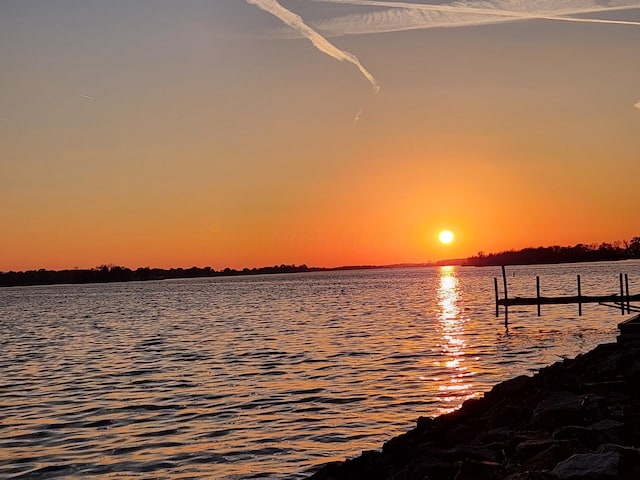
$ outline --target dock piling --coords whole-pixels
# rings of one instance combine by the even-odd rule
[[[536,289],[537,309],[537,316],[541,316],[541,305],[539,300],[540,298],[540,280],[539,276],[536,276]]]
[[[498,286],[498,282],[496,277],[494,277],[494,281],[495,299],[496,317],[499,317],[499,302],[498,304],[499,297]]]
[[[505,304],[504,302],[505,310],[505,327],[508,331],[508,296],[507,283],[505,266],[503,265],[502,264],[501,268],[503,280],[504,292],[504,298]]]
[[[621,314],[624,315],[625,313],[624,295],[623,282],[623,274],[621,273],[619,274],[620,288],[620,306]]]
[[[582,316],[582,311],[581,292],[581,278],[579,274],[577,276],[578,297],[578,312],[579,316]]]
[[[501,268],[503,281],[504,293],[504,297],[506,301],[508,297],[507,288],[507,283],[505,265],[501,266]]]
[[[625,273],[625,284],[626,300],[627,314],[631,314],[631,307],[629,297],[629,287],[628,274]]]

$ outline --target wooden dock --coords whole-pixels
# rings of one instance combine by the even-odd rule
[[[634,312],[640,312],[640,308],[631,304],[631,302],[640,301],[640,294],[629,294],[629,285],[628,274],[619,274],[619,293],[599,295],[582,295],[581,288],[581,280],[580,275],[577,275],[577,295],[562,296],[554,297],[547,297],[540,295],[540,278],[536,275],[536,297],[516,297],[510,298],[508,295],[508,288],[505,267],[501,266],[502,272],[504,298],[499,298],[498,279],[494,278],[496,318],[500,313],[500,306],[504,307],[505,319],[505,327],[508,327],[508,306],[519,306],[536,305],[538,317],[541,315],[541,305],[578,304],[578,315],[582,315],[582,304],[596,303],[605,306],[616,308],[620,310],[622,315]]]
[[[534,305],[569,304],[602,303],[610,302],[619,304],[622,303],[626,304],[628,302],[640,301],[640,294],[629,295],[621,297],[619,294],[613,294],[609,295],[603,295],[587,296],[583,295],[552,297],[525,297],[503,298],[497,300],[497,305],[503,306]]]

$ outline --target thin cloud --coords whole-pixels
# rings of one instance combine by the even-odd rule
[[[247,0],[247,3],[254,5],[267,12],[273,15],[304,37],[310,40],[315,47],[320,51],[340,61],[346,61],[356,66],[362,74],[371,84],[376,92],[380,89],[379,84],[372,74],[364,67],[355,55],[340,49],[335,46],[315,30],[306,24],[301,17],[285,8],[275,0]]]
[[[640,100],[638,100],[638,101],[634,106],[635,108],[640,109]]]
[[[616,1],[599,2],[591,0],[575,0],[571,2],[561,2],[546,0],[524,2],[517,0],[468,1],[437,5],[379,0],[313,0],[328,3],[348,4],[355,6],[386,8],[385,10],[377,10],[330,18],[313,24],[327,36],[390,32],[417,29],[455,27],[540,19],[570,22],[593,23],[640,26],[640,22],[590,18],[577,18],[571,15],[595,13],[640,8],[640,2]]]
[[[89,95],[83,94],[81,94],[80,97],[86,99],[91,100],[95,100],[95,97]]]
[[[355,115],[353,123],[353,126],[356,127],[360,120],[364,111],[364,109],[362,108],[360,108]]]
[[[11,125],[16,126],[20,125],[20,123],[14,120],[4,117],[0,117],[0,125],[4,124],[5,125]]]

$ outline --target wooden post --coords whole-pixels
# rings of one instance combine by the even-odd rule
[[[499,296],[498,287],[498,282],[496,277],[494,277],[494,281],[495,299],[496,317],[499,317],[499,313],[498,294]]]
[[[581,278],[579,274],[577,276],[578,297],[578,305],[579,309],[578,310],[579,316],[582,316],[582,311],[581,292]]]
[[[625,273],[625,288],[626,298],[627,314],[630,314],[631,312],[630,308],[629,291],[629,285],[628,274]]]
[[[539,299],[540,301],[540,280],[539,276],[536,276],[536,298],[538,303],[537,304],[537,315],[541,317],[541,305]]]
[[[621,273],[619,274],[620,288],[620,304],[621,314],[624,315],[625,313],[624,297],[623,280],[623,274]]]
[[[505,267],[503,264],[501,267],[503,281],[504,291],[504,295],[505,301],[508,297],[507,288],[507,284]]]
[[[501,268],[503,280],[504,294],[505,301],[508,299],[507,283],[506,276],[505,266],[503,265],[502,264]],[[505,328],[509,329],[508,328],[508,306],[505,302]]]

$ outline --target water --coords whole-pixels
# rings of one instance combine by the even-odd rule
[[[543,317],[536,317],[536,306],[509,309],[509,332],[495,315],[493,277],[501,275],[498,268],[441,268],[373,270],[98,285],[0,288],[0,478],[208,478],[212,479],[303,478],[323,463],[359,454],[362,450],[379,448],[384,441],[411,428],[418,416],[445,413],[498,382],[591,349],[596,344],[615,340],[620,311],[588,304],[579,318],[576,305],[543,307]],[[543,295],[576,294],[576,274],[581,274],[583,295],[618,292],[618,273],[629,273],[631,293],[640,291],[640,262],[508,268],[509,296],[535,296],[535,275],[540,275]]]

